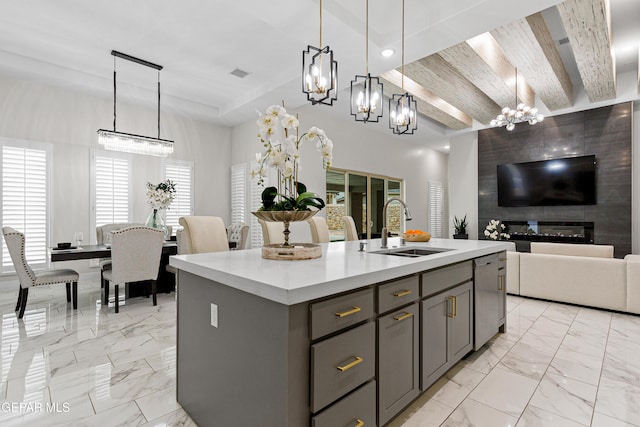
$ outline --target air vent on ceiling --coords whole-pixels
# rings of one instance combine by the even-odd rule
[[[243,70],[237,68],[229,73],[240,78],[243,78],[249,74],[249,73]]]
[[[566,37],[564,38],[559,40],[558,43],[560,45],[561,45],[569,43],[569,41],[568,37]]]

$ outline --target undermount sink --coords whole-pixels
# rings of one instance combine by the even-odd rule
[[[369,252],[375,254],[388,255],[399,256],[413,258],[431,255],[440,253],[445,252],[452,249],[431,248],[413,247],[404,247],[406,248],[388,249]]]

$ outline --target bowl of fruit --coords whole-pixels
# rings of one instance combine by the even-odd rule
[[[425,242],[429,241],[431,237],[430,233],[419,230],[407,230],[404,234],[403,232],[403,237],[405,241],[414,242]]]

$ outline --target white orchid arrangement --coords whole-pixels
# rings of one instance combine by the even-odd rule
[[[484,233],[485,237],[495,240],[510,239],[510,234],[503,231],[507,228],[498,220],[494,220],[492,219],[485,228]]]
[[[293,202],[304,194],[308,198],[311,194],[317,198],[316,194],[306,192],[306,188],[298,180],[300,165],[300,147],[304,142],[315,143],[317,151],[321,153],[324,168],[331,167],[333,144],[322,129],[313,126],[305,133],[299,135],[299,121],[297,117],[287,113],[286,108],[276,105],[268,107],[265,114],[258,112],[259,116],[257,123],[259,130],[257,137],[265,148],[265,152],[256,154],[256,159],[258,163],[258,168],[251,171],[251,177],[259,177],[258,184],[262,186],[269,167],[277,169],[279,180],[278,188],[269,187],[267,192],[275,197],[273,189],[277,190],[277,195]],[[269,210],[270,203],[274,201],[270,196],[267,203],[263,197],[263,206]]]
[[[176,194],[175,183],[168,179],[167,180],[158,184],[153,184],[148,181],[146,185],[147,189],[146,191],[148,199],[148,203],[155,209],[165,209],[171,204],[175,197]]]

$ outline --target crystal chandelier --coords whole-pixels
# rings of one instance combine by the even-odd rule
[[[173,146],[174,142],[160,138],[160,83],[159,72],[164,67],[117,51],[113,50],[111,53],[114,57],[114,71],[113,75],[114,93],[114,108],[113,131],[102,129],[98,130],[98,143],[104,146],[106,150],[118,151],[131,153],[166,157],[173,152],[174,148]],[[158,103],[157,122],[158,136],[157,138],[121,132],[116,131],[116,57],[124,59],[158,70],[158,80],[157,84],[158,92]]]
[[[311,101],[312,105],[319,104],[332,105],[337,98],[337,63],[333,58],[333,52],[328,46],[322,47],[322,0],[320,0],[320,48],[308,45],[307,49],[302,52],[303,58],[302,63],[303,73],[302,90],[307,96],[307,100]]]
[[[515,110],[509,107],[504,107],[499,115],[490,122],[490,126],[495,127],[506,126],[507,131],[511,131],[515,128],[515,124],[527,121],[531,125],[533,125],[544,120],[544,116],[538,112],[537,108],[528,106],[523,103],[518,103],[518,73],[516,67],[515,72],[515,100],[516,108]]]
[[[350,96],[351,112],[356,121],[369,122],[378,122],[379,118],[383,116],[383,107],[382,102],[383,86],[378,77],[373,77],[369,74],[368,67],[368,0],[366,0],[366,75],[357,75],[351,82]]]
[[[389,100],[389,126],[392,130],[394,134],[413,134],[417,127],[417,103],[413,96],[404,90],[404,45],[405,1],[402,0],[402,73],[401,94],[394,94]]]

